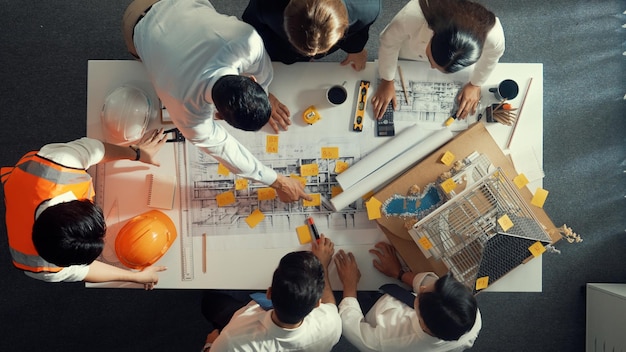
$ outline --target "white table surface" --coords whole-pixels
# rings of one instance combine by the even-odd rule
[[[270,89],[291,111],[293,123],[287,132],[281,132],[280,139],[301,133],[325,135],[330,131],[354,138],[351,126],[358,83],[361,79],[372,81],[367,100],[376,90],[376,63],[368,63],[365,71],[357,72],[336,63],[316,63],[274,64],[275,76]],[[245,289],[265,290],[271,283],[271,276],[281,257],[291,250],[301,250],[307,247],[226,250],[216,251],[207,248],[207,273],[202,273],[202,238],[194,235],[194,280],[182,281],[181,248],[180,240],[176,240],[170,249],[156,264],[168,266],[168,270],[160,274],[158,288],[192,289],[197,288]],[[534,78],[521,114],[511,146],[511,153],[534,153],[537,157],[538,168],[542,166],[543,144],[542,116],[543,78],[542,64],[499,64],[490,79],[483,87],[483,106],[497,102],[488,89],[507,77],[516,80],[520,87],[520,93],[511,103],[519,108],[530,78]],[[99,196],[105,199],[104,213],[109,227],[109,236],[114,236],[126,220],[149,209],[145,200],[147,189],[145,178],[148,173],[175,173],[173,144],[168,143],[159,153],[160,168],[128,161],[119,161],[107,164],[106,183],[119,182],[127,186],[122,193],[113,195],[106,192]],[[129,81],[149,82],[141,62],[133,61],[94,60],[88,66],[87,137],[104,139],[100,121],[100,111],[107,92]],[[381,232],[368,238],[369,243],[358,242],[340,233],[328,234],[338,245],[336,249],[354,252],[362,274],[359,290],[375,290],[382,284],[395,281],[379,273],[372,265],[373,255],[367,252],[375,242],[386,239]],[[518,267],[484,291],[541,292],[542,260],[538,257]],[[374,137],[375,128],[370,105],[368,100],[364,130],[356,141],[365,153],[383,142],[385,138]],[[341,84],[347,81],[348,99],[343,105],[333,107],[325,100],[325,89],[334,84]],[[486,127],[500,147],[507,153],[506,145],[511,128],[495,123]],[[302,113],[309,105],[316,105],[323,119],[310,127],[301,120]],[[453,75],[437,75],[425,63],[403,62],[403,67],[422,66],[428,80],[454,79]],[[89,287],[120,287],[139,288],[136,284],[115,282],[100,284],[85,284]],[[330,273],[332,289],[342,289],[332,263]],[[116,260],[108,237],[103,258]],[[165,211],[179,227],[179,213],[176,209]],[[541,178],[530,181],[528,187],[532,192],[543,184]],[[396,134],[410,124],[396,123]],[[160,127],[160,121],[151,121],[150,128]],[[526,165],[516,165],[517,171],[524,172]],[[260,133],[272,133],[267,126]],[[170,129],[174,125],[164,125]]]

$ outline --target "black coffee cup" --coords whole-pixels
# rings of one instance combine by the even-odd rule
[[[327,92],[327,99],[331,104],[335,105],[339,105],[346,101],[347,97],[347,92],[346,88],[342,85],[334,85],[328,89]]]
[[[519,89],[518,85],[515,81],[510,79],[506,79],[501,82],[497,87],[488,89],[494,94],[497,100],[501,100],[505,99],[510,100],[514,99],[519,93]]]

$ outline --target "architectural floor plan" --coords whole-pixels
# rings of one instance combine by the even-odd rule
[[[397,80],[395,81],[397,108],[394,114],[394,121],[400,121],[415,122],[429,129],[440,129],[446,120],[455,113],[457,108],[456,97],[463,85],[461,82],[429,82],[423,81],[407,80],[406,87],[408,102],[404,94],[401,82]],[[468,122],[467,120],[456,120],[451,127],[454,130],[463,130],[468,128]]]
[[[270,154],[258,151],[266,148],[262,145],[251,149],[264,164],[273,168],[277,173],[296,178],[305,185],[305,191],[313,197],[313,202],[302,201],[291,203],[284,203],[279,200],[274,190],[262,184],[241,178],[229,172],[210,156],[202,152],[190,143],[185,143],[187,158],[187,185],[180,189],[186,189],[190,197],[189,222],[191,230],[194,236],[206,235],[215,242],[222,242],[221,238],[225,237],[242,239],[237,246],[258,246],[262,242],[265,247],[268,242],[258,241],[260,236],[268,235],[273,238],[271,247],[280,247],[283,242],[279,239],[286,235],[284,243],[289,245],[296,237],[295,227],[304,225],[307,217],[313,217],[320,231],[327,234],[337,230],[343,233],[371,231],[376,229],[375,223],[368,220],[364,200],[360,199],[338,212],[334,212],[328,200],[341,191],[335,177],[343,169],[357,161],[360,156],[357,149],[347,144],[333,144],[329,147],[339,152],[338,158],[323,158],[320,153],[320,149],[293,144],[281,146],[285,153]],[[258,213],[262,219],[251,226],[250,219],[251,214]],[[263,139],[257,139],[258,143],[263,144]]]

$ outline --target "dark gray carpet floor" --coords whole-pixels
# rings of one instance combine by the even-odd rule
[[[626,91],[624,68],[626,2],[617,0],[592,1],[570,0],[539,1],[483,0],[484,4],[499,16],[505,29],[508,47],[501,62],[539,62],[544,64],[544,187],[551,192],[545,208],[556,225],[567,223],[585,239],[581,244],[558,243],[561,255],[544,255],[543,293],[481,293],[478,298],[483,315],[483,329],[472,351],[583,351],[585,338],[585,300],[584,287],[587,282],[626,282],[625,134],[626,128],[624,95]],[[47,143],[71,140],[85,135],[87,61],[91,59],[132,59],[125,51],[120,32],[121,15],[128,1],[0,0],[0,165],[12,165],[25,152]],[[0,226],[0,324],[2,328],[0,351],[198,351],[209,328],[199,312],[200,290],[157,290],[153,291],[84,289],[83,284],[46,284],[27,278],[11,266],[4,226]],[[368,48],[371,61],[376,58],[378,33],[407,0],[384,0],[384,12],[373,27]],[[216,7],[224,12],[240,16],[246,0],[215,0]],[[352,347],[342,340],[335,351],[353,351]],[[337,61],[336,55],[327,59]]]

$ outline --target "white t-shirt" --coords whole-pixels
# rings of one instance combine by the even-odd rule
[[[272,310],[266,311],[252,300],[248,305],[237,311],[212,345],[211,352],[258,351],[316,351],[323,352],[330,351],[339,340],[341,336],[341,319],[334,304],[322,304],[307,315],[299,327],[292,329],[285,329],[278,326],[271,319]]]
[[[339,303],[339,311],[342,321],[342,328],[344,337],[357,348],[361,351],[389,351],[402,352],[427,351],[431,352],[462,351],[472,346],[482,326],[480,313],[478,310],[474,327],[457,341],[445,341],[427,334],[421,329],[417,313],[413,308],[408,306],[395,298],[386,294],[379,299],[364,317],[356,297],[346,297]],[[436,280],[437,276],[433,273],[420,273],[414,278],[413,287],[415,292],[419,292],[419,287],[425,285],[427,280]]]

